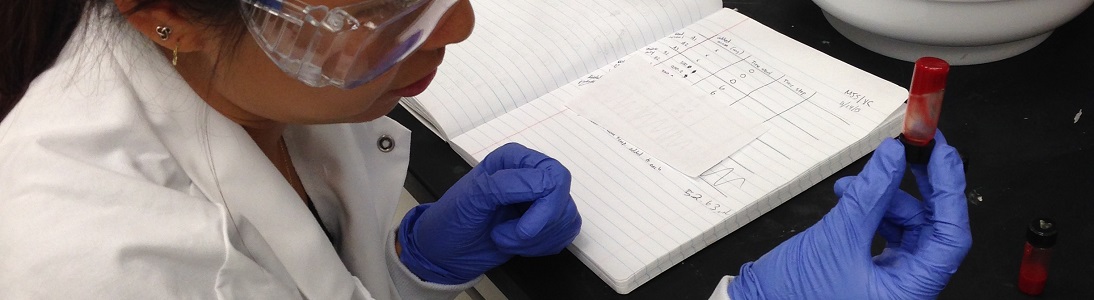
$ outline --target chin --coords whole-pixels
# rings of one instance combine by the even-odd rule
[[[366,114],[364,115],[358,116],[348,121],[347,123],[360,123],[369,122],[377,119],[384,116],[385,115]]]
[[[345,115],[328,123],[357,123],[368,122],[385,116],[393,110],[401,98],[396,96],[388,96],[384,96],[362,111],[357,111],[350,115]]]
[[[354,123],[368,122],[382,117],[389,113],[394,109],[394,104],[379,112],[377,109],[371,109],[355,116],[351,117],[347,122]]]

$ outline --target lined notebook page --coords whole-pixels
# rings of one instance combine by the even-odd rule
[[[625,141],[562,106],[585,89],[598,88],[595,80],[618,64],[611,64],[451,140],[457,151],[474,164],[503,143],[516,141],[560,160],[573,174],[572,193],[584,220],[582,231],[569,249],[619,293],[628,293],[661,272],[873,150],[882,138],[894,136],[903,111],[899,109],[908,94],[904,89],[811,49],[731,10],[725,9],[631,54],[647,56],[665,76],[686,77],[695,89],[721,96],[726,101],[765,120],[771,129],[696,179],[677,172]]]
[[[720,1],[710,0],[665,1],[661,0],[540,0],[522,1],[500,0],[475,0],[473,4],[476,16],[475,30],[468,40],[448,47],[444,63],[439,70],[432,87],[420,96],[403,100],[405,105],[445,140],[458,135],[624,56],[645,45],[717,11],[722,5]]]
[[[691,177],[697,177],[768,130],[762,120],[731,105],[722,99],[690,87],[690,82],[683,79],[666,78],[643,57],[632,57],[613,70],[615,74],[605,74],[595,88],[582,89],[582,93],[566,102],[567,109],[619,136],[676,170]]]

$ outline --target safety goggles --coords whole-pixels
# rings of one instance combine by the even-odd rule
[[[353,88],[376,78],[417,50],[429,36],[447,10],[459,0],[365,0],[355,4],[331,8],[321,5],[311,5],[301,0],[241,0],[243,16],[250,32],[267,55],[286,73],[313,87],[320,87],[330,85],[345,89]]]

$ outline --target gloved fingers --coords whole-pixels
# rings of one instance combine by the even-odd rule
[[[956,149],[948,144],[939,130],[936,135],[936,143],[934,149],[932,149],[932,157],[926,166],[924,181],[932,183],[932,192],[922,194],[925,196],[934,194],[933,190],[938,182],[955,182],[960,181],[963,189],[965,181],[963,164],[959,154]],[[933,159],[937,153],[939,158]]]
[[[918,233],[912,236],[905,236],[906,227],[917,227],[926,221],[923,215],[924,209],[920,201],[903,191],[897,190],[894,195],[889,207],[877,229],[877,233],[883,237],[887,243],[887,247],[901,247],[902,244],[906,247],[915,247],[918,235]],[[854,179],[854,176],[849,176],[838,179],[834,185],[834,190],[836,195],[843,195],[847,188]]]
[[[580,231],[581,219],[575,204],[567,206],[560,218],[551,221],[551,223],[546,225],[538,235],[527,237],[519,233],[517,220],[511,220],[497,225],[492,231],[491,236],[500,251],[508,254],[526,256],[540,256],[556,254],[571,243]]]
[[[532,202],[526,202],[520,203],[507,205],[500,207],[494,211],[494,215],[493,220],[488,224],[499,224],[508,221],[515,221],[521,217],[528,209],[531,206]]]
[[[525,147],[517,143],[512,142],[501,146],[490,153],[485,157],[475,169],[479,169],[478,171],[486,173],[491,173],[505,169],[531,168],[535,168],[545,161],[553,161],[555,160],[542,153]]]
[[[483,225],[492,222],[491,217],[496,217],[503,207],[524,203],[530,203],[553,192],[554,181],[543,170],[531,169],[509,169],[498,171],[493,174],[466,175],[443,196],[437,203],[456,209],[448,213],[459,213],[459,219],[466,225],[476,224]]]
[[[550,194],[555,190],[556,182],[545,170],[537,169],[503,169],[490,174],[480,174],[473,179],[477,189],[478,197],[486,197],[485,201],[476,201],[476,205],[491,212],[496,210],[498,206],[535,201],[535,200]]]
[[[878,232],[888,243],[888,247],[901,247],[911,251],[918,245],[919,233],[922,227],[927,223],[926,216],[926,210],[922,203],[904,191],[897,190],[894,195],[879,227]]]
[[[917,187],[921,194],[925,197],[930,195],[934,193],[934,190],[930,182],[928,175],[928,166],[924,164],[910,164],[909,167],[911,171],[914,176]]]
[[[561,218],[566,218],[562,214],[570,212],[576,215],[576,207],[570,194],[570,174],[568,170],[556,161],[552,161],[544,167],[538,168],[544,170],[552,179],[555,184],[550,193],[532,202],[530,207],[524,213],[518,221],[517,233],[523,238],[528,238],[539,234],[540,230],[549,223]],[[574,208],[572,212],[568,208]]]
[[[964,196],[965,180],[961,160],[955,148],[938,141],[937,147],[933,150],[931,159],[928,163],[928,178],[934,192],[925,198],[925,204],[929,212],[927,219],[932,228],[925,239],[921,239],[918,252],[928,264],[951,272],[955,271],[971,246],[972,240],[969,222],[967,204]]]
[[[948,142],[944,135],[942,134],[941,130],[936,128],[936,134],[934,135],[934,139],[937,145],[941,144],[948,145]]]
[[[900,265],[900,261],[906,256],[907,252],[902,250],[898,247],[887,247],[878,255],[873,258],[873,263],[879,267],[888,268]]]
[[[933,194],[933,188],[927,175],[928,173],[928,165],[914,164],[910,166],[920,192],[920,194],[925,196]],[[947,140],[940,131],[936,129],[935,140],[935,149],[944,146],[948,146]]]
[[[540,235],[552,236],[550,234],[557,234],[559,229],[567,229],[566,231],[577,231],[577,228],[569,229],[574,224],[581,225],[581,216],[578,211],[578,205],[573,203],[573,198],[571,198],[569,193],[563,194],[553,194],[538,200],[524,214],[520,219],[516,221],[516,238],[524,240],[534,240]],[[539,210],[536,210],[537,206],[546,206],[549,205],[558,208],[560,214],[554,217],[550,217],[546,214],[539,214]]]
[[[888,139],[882,142],[860,173],[851,179],[842,179],[836,183],[837,188],[843,191],[840,200],[832,211],[823,219],[826,223],[834,233],[849,232],[856,233],[858,241],[864,241],[868,243],[873,237],[883,216],[889,207],[889,202],[894,192],[898,190],[898,186],[905,170],[904,150],[902,145],[895,140]]]
[[[883,221],[878,227],[878,234],[884,238],[886,242],[886,248],[900,247],[903,238],[904,232],[903,228],[895,224]]]
[[[568,204],[572,204],[572,198],[567,191],[557,191],[542,198],[533,201],[529,209],[522,214],[517,221],[516,233],[522,238],[529,238],[538,235],[542,229],[550,223],[559,220],[566,211]]]
[[[853,182],[856,177],[854,176],[846,176],[841,178],[836,181],[833,187],[835,195],[842,197],[842,196],[846,191],[848,186]]]

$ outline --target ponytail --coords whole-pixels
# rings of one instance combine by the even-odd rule
[[[6,116],[25,93],[31,81],[53,64],[78,25],[88,0],[0,0],[0,20],[7,20],[6,24],[0,27],[0,121]]]

